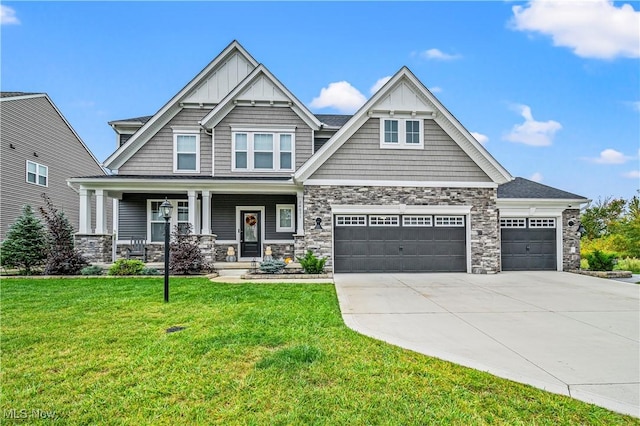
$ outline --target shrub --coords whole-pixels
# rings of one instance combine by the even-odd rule
[[[623,258],[625,259],[620,259],[614,267],[614,269],[619,270],[630,271],[635,274],[640,274],[640,259],[636,258]]]
[[[310,274],[318,274],[323,273],[325,264],[328,258],[319,258],[315,256],[311,250],[308,250],[303,258],[298,257],[297,259],[301,265],[305,273]]]
[[[41,194],[46,207],[40,207],[39,210],[45,221],[48,232],[48,242],[47,261],[45,267],[44,273],[52,275],[77,275],[88,263],[78,250],[74,248],[74,229],[65,214],[57,209],[46,194]]]
[[[81,275],[91,276],[102,275],[103,273],[103,268],[97,265],[91,265],[86,267],[82,268],[81,273]]]
[[[582,258],[580,261],[580,269],[584,270],[588,270],[589,268],[589,264],[587,260],[588,259]]]
[[[47,243],[46,235],[43,224],[36,217],[32,209],[29,205],[25,205],[22,210],[22,215],[11,225],[1,246],[0,253],[0,265],[4,267],[13,268],[18,268],[20,272],[29,275],[33,272],[34,268],[37,268],[45,264]]]
[[[150,276],[155,275],[159,275],[161,274],[159,270],[155,268],[149,267],[145,267],[140,271],[140,275],[146,275]]]
[[[206,263],[203,255],[197,243],[196,237],[191,234],[191,225],[187,223],[187,228],[182,230],[175,226],[172,235],[173,240],[170,244],[170,255],[169,270],[174,274],[195,274],[210,270],[210,266]]]
[[[277,260],[264,260],[260,265],[260,270],[265,273],[273,274],[277,274],[282,272],[282,271],[286,265],[285,261]]]
[[[109,275],[140,275],[145,266],[141,260],[135,259],[119,259],[113,263],[109,269]]]
[[[586,258],[589,264],[590,269],[596,271],[612,271],[615,263],[616,255],[617,254],[609,252],[605,252],[598,250],[594,250],[593,252],[586,255]]]

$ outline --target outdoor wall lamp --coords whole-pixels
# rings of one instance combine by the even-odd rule
[[[164,260],[164,302],[169,302],[169,262],[170,228],[170,222],[173,205],[165,198],[164,202],[159,206],[160,212],[165,221],[165,227],[164,231],[165,235]]]
[[[317,217],[315,220],[316,224],[314,228],[316,230],[321,230],[323,229],[321,225],[322,219],[321,217]]]

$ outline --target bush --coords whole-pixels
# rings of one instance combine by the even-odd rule
[[[91,265],[86,267],[85,267],[80,271],[82,276],[83,275],[90,276],[102,275],[103,271],[102,267],[95,265]]]
[[[609,252],[605,252],[598,250],[594,250],[593,252],[586,255],[586,258],[589,264],[590,270],[597,271],[609,271],[613,270],[614,265],[617,254]]]
[[[136,259],[119,259],[113,263],[109,269],[109,275],[140,275],[145,267],[144,263],[140,260]]]
[[[277,274],[282,272],[282,271],[286,265],[285,261],[277,260],[264,260],[260,265],[260,270],[265,273],[273,274]]]
[[[161,274],[159,270],[155,268],[147,267],[145,267],[141,270],[140,275],[154,276],[152,275],[159,275]]]
[[[22,215],[11,225],[1,246],[0,253],[0,265],[4,267],[13,268],[18,268],[20,272],[29,275],[33,272],[34,268],[39,268],[45,263],[47,250],[47,241],[44,227],[35,215],[32,209],[29,205],[25,205],[22,210]]]
[[[620,259],[614,267],[614,269],[619,270],[630,271],[635,274],[640,274],[640,259],[636,258],[623,258],[625,259]]]
[[[187,228],[181,231],[176,225],[172,234],[173,241],[170,244],[170,256],[169,269],[171,273],[184,275],[189,274],[195,274],[211,270],[211,267],[206,263],[203,255],[198,245],[196,238],[191,233],[191,225],[187,223]]]
[[[324,272],[324,266],[328,258],[319,258],[315,256],[311,250],[308,250],[303,258],[297,258],[303,269],[305,273],[310,274],[319,274]]]

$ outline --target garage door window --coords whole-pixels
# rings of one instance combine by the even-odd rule
[[[556,223],[554,218],[534,218],[536,219],[531,218],[530,220],[529,218],[529,227],[532,228],[554,228],[556,227]]]
[[[403,227],[432,227],[432,216],[403,216]]]
[[[364,215],[352,216],[340,215],[336,217],[336,224],[340,226],[366,226],[366,216]]]
[[[464,216],[435,216],[435,227],[464,227]]]
[[[399,216],[369,216],[369,222],[370,226],[399,226]]]
[[[504,218],[500,220],[500,224],[501,228],[526,228],[526,219],[524,218]]]

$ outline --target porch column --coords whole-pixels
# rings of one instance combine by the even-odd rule
[[[96,205],[96,223],[95,234],[105,234],[107,229],[106,222],[106,215],[104,199],[105,197],[103,189],[95,189]]]
[[[118,236],[119,214],[119,199],[117,198],[113,198],[112,219],[112,230],[116,240],[117,242]]]
[[[296,196],[297,194],[297,205],[296,212],[297,210],[296,219],[296,235],[304,235],[304,190],[298,190]]]
[[[188,192],[188,220],[190,224],[194,234],[198,234],[199,233],[196,227],[196,191],[190,190]]]
[[[91,191],[85,188],[81,187],[79,191],[80,198],[79,215],[79,234],[91,234],[91,224],[92,220],[91,205]]]
[[[210,214],[211,206],[210,191],[202,191],[202,228],[201,232],[203,235],[207,235],[211,234],[211,229],[210,225],[211,221],[211,212]]]

